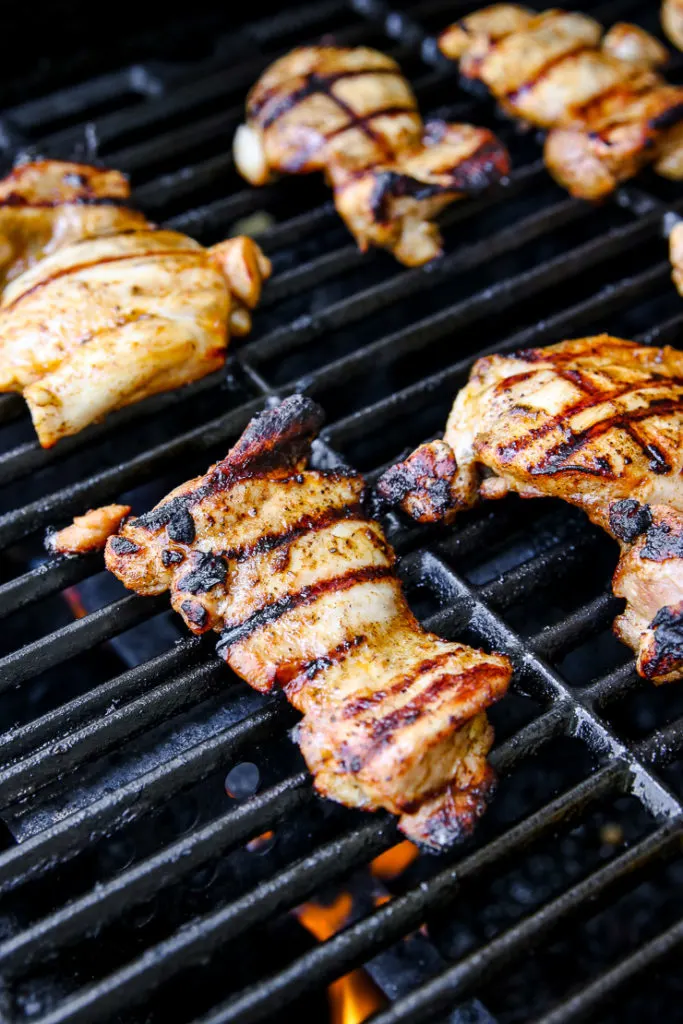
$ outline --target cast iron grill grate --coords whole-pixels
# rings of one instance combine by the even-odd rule
[[[677,342],[683,311],[671,281],[662,229],[666,213],[683,210],[672,188],[645,174],[599,211],[568,198],[546,177],[536,140],[497,120],[489,103],[461,92],[454,71],[437,58],[430,33],[476,5],[436,0],[405,6],[330,0],[267,17],[232,33],[215,15],[193,26],[200,57],[190,63],[153,58],[50,93],[49,73],[40,97],[8,108],[0,122],[7,163],[24,150],[59,156],[94,154],[132,174],[138,202],[147,213],[210,244],[243,222],[257,232],[277,267],[252,337],[233,349],[226,371],[177,393],[148,400],[44,452],[37,446],[20,400],[0,401],[1,564],[0,613],[7,623],[0,642],[0,805],[7,832],[0,849],[0,1016],[10,1022],[177,1021],[280,1021],[298,998],[375,957],[427,922],[439,965],[374,1018],[382,1024],[444,1020],[474,994],[480,1000],[454,1019],[558,1022],[609,1017],[606,1002],[617,1000],[614,1020],[653,1020],[681,998],[680,973],[672,959],[683,938],[680,853],[683,834],[683,706],[674,686],[656,692],[642,683],[609,629],[617,604],[608,592],[615,551],[574,512],[557,504],[508,502],[470,515],[449,535],[387,522],[414,609],[436,631],[509,653],[516,668],[513,692],[495,712],[500,793],[473,841],[441,858],[422,857],[396,885],[393,898],[318,947],[294,949],[278,939],[286,912],[325,887],[341,884],[398,839],[387,817],[358,815],[317,801],[287,731],[296,718],[281,700],[262,700],[212,658],[212,641],[177,640],[163,602],[109,590],[75,622],[59,595],[67,588],[101,587],[99,558],[41,560],[42,533],[84,509],[130,492],[140,508],[223,453],[253,413],[277,396],[304,389],[329,411],[316,458],[348,461],[370,474],[442,427],[454,393],[476,356],[601,330],[658,343]],[[453,208],[445,215],[446,257],[429,267],[405,271],[381,253],[362,257],[344,233],[321,182],[290,180],[259,191],[243,188],[232,167],[229,144],[249,84],[274,55],[298,42],[326,35],[341,43],[377,44],[399,56],[427,112],[494,125],[510,145],[516,169],[505,192]],[[226,801],[223,776],[243,759],[257,764],[260,787],[250,799]],[[653,27],[654,6],[619,0],[586,7],[607,21],[632,16]],[[243,844],[272,829],[276,843],[256,857]],[[140,655],[140,627],[169,641]],[[284,947],[258,971],[265,940]],[[137,637],[136,658],[124,660],[130,637]],[[646,994],[633,998],[634,978]]]

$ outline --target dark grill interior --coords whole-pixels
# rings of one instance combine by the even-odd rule
[[[680,945],[683,938],[683,702],[680,685],[657,690],[637,679],[629,653],[610,634],[617,603],[608,590],[617,550],[576,512],[558,503],[509,500],[463,517],[454,531],[424,531],[391,517],[388,525],[414,610],[436,632],[510,654],[516,669],[512,693],[493,712],[500,791],[473,839],[441,857],[422,856],[388,888],[393,900],[361,907],[348,929],[318,946],[288,913],[302,901],[351,885],[361,894],[368,862],[399,839],[392,822],[318,801],[288,730],[297,718],[282,700],[261,698],[213,658],[213,640],[190,641],[160,601],[132,597],[102,572],[100,557],[44,561],[43,532],[98,504],[128,496],[137,512],[224,453],[252,414],[273,398],[303,389],[323,404],[329,417],[315,458],[348,461],[370,475],[440,429],[475,356],[601,331],[661,344],[678,341],[683,309],[671,281],[663,230],[665,213],[683,209],[675,187],[646,173],[598,210],[567,197],[544,173],[537,139],[498,119],[489,101],[462,93],[453,69],[439,60],[430,35],[477,4],[438,0],[392,8],[377,0],[327,0],[274,14],[232,30],[230,5],[200,5],[176,23],[113,29],[98,60],[79,33],[65,33],[62,59],[39,58],[34,71],[7,84],[0,133],[8,168],[18,152],[96,157],[131,174],[137,203],[148,215],[211,244],[240,226],[257,234],[276,266],[251,338],[233,345],[226,372],[119,413],[48,451],[39,449],[21,400],[0,399],[1,567],[0,708],[0,1018],[9,1022],[222,1022],[327,1020],[324,985],[363,963],[390,999],[376,1022],[535,1022],[683,1020]],[[424,112],[495,126],[512,150],[514,173],[506,191],[446,212],[446,257],[417,271],[401,269],[387,254],[360,255],[339,221],[321,180],[293,178],[262,190],[245,189],[232,168],[230,144],[248,86],[276,53],[319,37],[378,46],[397,55],[415,86]],[[606,22],[630,16],[655,30],[658,4],[618,2],[580,5]],[[249,785],[225,784],[226,775],[246,761]],[[680,82],[683,58],[677,55],[670,76]],[[244,845],[272,830],[274,838]]]

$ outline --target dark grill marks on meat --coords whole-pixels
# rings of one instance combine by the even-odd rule
[[[669,85],[655,69],[664,63],[667,53],[655,39],[636,27],[633,32],[641,35],[639,51],[629,59],[613,38],[600,40],[598,26],[587,16],[553,9],[536,16],[511,19],[508,32],[499,36],[494,7],[478,10],[479,28],[471,33],[460,21],[443,32],[438,43],[444,56],[459,62],[463,80],[480,85],[494,95],[505,112],[548,131],[544,156],[550,173],[575,196],[591,200],[602,199],[649,162],[665,177],[680,180],[679,159],[666,159],[679,145],[672,131],[683,119],[683,88]]]
[[[484,710],[504,693],[512,673],[507,659],[444,641],[422,631],[405,601],[395,569],[395,557],[380,528],[365,513],[363,480],[356,474],[305,469],[313,435],[322,420],[321,411],[309,400],[295,397],[254,420],[225,459],[139,519],[129,519],[118,538],[132,543],[137,550],[124,555],[111,540],[106,553],[107,566],[134,591],[156,595],[170,589],[172,605],[193,633],[218,632],[217,653],[254,688],[265,694],[278,685],[304,716],[297,736],[320,793],[351,806],[387,809],[400,815],[405,805],[412,811],[399,822],[411,839],[437,847],[448,844],[472,826],[483,806],[472,794],[491,775],[485,759],[493,739]],[[168,548],[168,528],[180,513],[191,514],[194,527],[193,541]],[[360,745],[352,741],[356,728],[364,735]]]
[[[346,573],[329,579],[325,579],[286,596],[254,612],[247,620],[227,627],[222,632],[217,647],[218,655],[227,661],[231,648],[247,639],[264,626],[273,623],[286,614],[298,608],[313,604],[323,595],[352,588],[361,583],[374,582],[392,577],[394,573],[392,566],[369,566],[351,570]]]
[[[667,674],[656,668],[654,629],[651,625],[659,610],[676,606],[683,597],[683,454],[679,443],[683,420],[683,354],[670,347],[655,349],[606,335],[565,341],[552,347],[484,357],[474,365],[469,382],[455,399],[443,439],[421,446],[401,464],[387,471],[376,486],[385,502],[398,506],[419,521],[451,521],[458,510],[471,507],[481,498],[494,499],[513,491],[525,498],[548,496],[562,499],[581,509],[621,544],[621,556],[613,581],[614,595],[626,599],[626,607],[614,625],[618,636],[638,653],[637,671],[659,684],[683,677],[683,658],[670,660]],[[672,625],[668,611],[660,620],[665,636]]]
[[[115,536],[110,539],[110,545],[116,554],[122,555],[135,553],[139,551],[139,546],[131,541],[119,536]]]

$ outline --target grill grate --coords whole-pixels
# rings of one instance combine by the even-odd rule
[[[439,858],[422,857],[390,900],[331,939],[258,977],[233,973],[184,1004],[162,1004],[157,996],[231,951],[326,885],[339,883],[398,840],[385,815],[366,817],[319,803],[285,731],[296,718],[284,701],[253,695],[212,657],[213,643],[186,638],[139,665],[127,668],[105,643],[162,615],[165,603],[121,595],[78,620],[44,631],[60,592],[100,573],[99,558],[38,560],[41,530],[129,491],[141,507],[224,452],[251,416],[274,398],[303,388],[330,412],[315,456],[322,461],[348,460],[374,477],[386,463],[439,429],[475,355],[549,343],[599,328],[655,343],[676,342],[683,320],[661,236],[665,214],[683,210],[669,186],[645,175],[599,211],[568,198],[547,179],[535,141],[496,121],[488,102],[459,93],[455,72],[439,59],[430,33],[476,5],[434,0],[394,9],[379,0],[328,1],[277,14],[234,33],[210,20],[208,53],[195,63],[143,62],[9,108],[0,123],[8,163],[20,148],[62,157],[92,149],[133,176],[137,202],[151,215],[210,244],[254,214],[276,269],[251,339],[232,348],[227,370],[174,394],[155,397],[43,452],[35,441],[20,400],[0,401],[1,616],[8,619],[0,649],[0,807],[9,832],[0,852],[0,1015],[14,1024],[161,1019],[163,1005],[183,1007],[173,1019],[211,1024],[273,1020],[299,997],[376,956],[427,921],[440,950],[456,943],[447,967],[373,1018],[380,1024],[441,1020],[474,993],[503,1021],[569,1022],[593,1016],[644,973],[661,967],[683,939],[682,910],[666,887],[683,840],[683,714],[674,686],[652,695],[608,630],[618,604],[607,591],[615,552],[577,514],[552,502],[480,509],[447,535],[387,520],[411,601],[427,627],[507,653],[515,665],[514,693],[497,708],[499,742],[492,757],[502,778],[501,793],[470,845]],[[243,188],[233,171],[228,142],[241,114],[244,91],[273,55],[300,41],[331,33],[339,43],[379,45],[401,58],[425,110],[495,126],[511,147],[516,169],[505,192],[449,209],[444,219],[448,255],[431,266],[405,271],[381,253],[361,257],[346,235],[320,182],[291,180],[259,191]],[[580,869],[548,897],[519,903],[519,913],[469,948],[446,938],[462,903],[541,849],[558,849],[599,814],[619,815],[637,831]],[[655,869],[664,889],[641,931],[583,980],[571,974],[518,1010],[484,987],[494,975],[505,994],[510,977],[553,942],[642,884]],[[252,798],[226,806],[221,778],[247,755],[260,765],[263,787]],[[273,828],[281,840],[256,870],[235,859],[246,841]],[[606,21],[641,14],[653,24],[652,5],[619,0],[587,8]],[[557,782],[543,791],[538,758],[560,750]],[[174,909],[160,924],[138,916],[162,892]],[[206,871],[198,913],[188,911],[181,895]],[[643,697],[636,733],[628,734],[626,707]],[[664,992],[680,992],[677,970],[671,970]],[[656,1020],[654,1002],[647,1013],[615,1020]],[[87,946],[98,935],[98,958],[93,962]],[[675,917],[656,916],[664,900]],[[509,795],[520,777],[525,797]],[[187,806],[200,808],[178,827]]]

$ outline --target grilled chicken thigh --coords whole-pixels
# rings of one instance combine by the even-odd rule
[[[683,50],[683,0],[663,0],[661,11],[661,15],[662,25],[668,37],[679,49]]]
[[[625,547],[615,581],[615,592],[629,599],[628,619],[619,620],[619,634],[637,650],[646,640],[647,630],[635,628],[647,621],[651,630],[662,607],[675,608],[683,599],[683,563],[680,550],[661,559],[650,557],[651,544],[637,543],[616,526],[615,509],[631,502],[665,534],[671,527],[668,516],[683,512],[683,354],[670,348],[655,349],[604,335],[511,354],[482,358],[474,365],[469,384],[457,395],[443,439],[420,447],[407,461],[388,471],[377,485],[380,495],[421,521],[451,521],[459,510],[473,506],[480,498],[499,498],[511,490],[525,497],[555,496],[578,506]],[[640,647],[639,669],[656,681],[663,681],[657,672],[644,670],[657,661]],[[683,673],[683,646],[678,655]]]
[[[410,266],[424,263],[440,253],[441,237],[432,219],[454,200],[478,192],[499,181],[509,170],[508,154],[502,145],[487,129],[438,121],[423,125],[413,93],[394,60],[367,47],[345,48],[320,46],[299,48],[274,63],[251,90],[247,104],[247,121],[235,133],[234,152],[237,169],[251,184],[262,185],[278,175],[323,171],[334,192],[335,205],[363,251],[371,245],[390,249],[399,261]]]
[[[505,692],[512,672],[506,658],[442,640],[422,629],[410,612],[395,571],[395,557],[379,525],[363,512],[364,480],[351,472],[306,470],[311,442],[321,423],[320,409],[307,399],[296,396],[254,419],[231,452],[204,475],[180,486],[147,514],[129,519],[106,547],[106,565],[131,590],[151,596],[170,590],[172,605],[193,633],[219,632],[218,654],[254,688],[266,693],[279,686],[304,716],[296,735],[319,792],[342,803],[371,810],[383,807],[400,816],[400,827],[413,840],[439,849],[468,829],[482,810],[493,777],[485,759],[493,738],[484,710]]]
[[[112,233],[60,247],[6,286],[0,304],[0,391],[24,393],[42,447],[48,447],[117,409],[159,392],[178,387],[218,369],[223,363],[230,332],[243,335],[250,327],[249,311],[256,303],[271,266],[255,244],[246,238],[231,239],[208,250],[182,233],[144,228],[123,233]]]
[[[655,69],[666,61],[668,54],[658,41],[637,26],[620,23],[603,36],[601,26],[587,15],[552,9],[540,15],[518,6],[503,4],[478,11],[447,29],[439,38],[439,47],[448,58],[459,61],[463,78],[483,82],[508,115],[549,130],[545,145],[545,162],[556,180],[579,198],[600,199],[651,162],[659,174],[677,181],[683,179],[683,87],[668,85]]]
[[[34,265],[38,261],[61,247],[88,237],[148,227],[145,216],[123,205],[131,195],[127,178],[118,171],[100,169],[77,163],[57,161],[38,161],[17,166],[0,184],[0,287]]]

